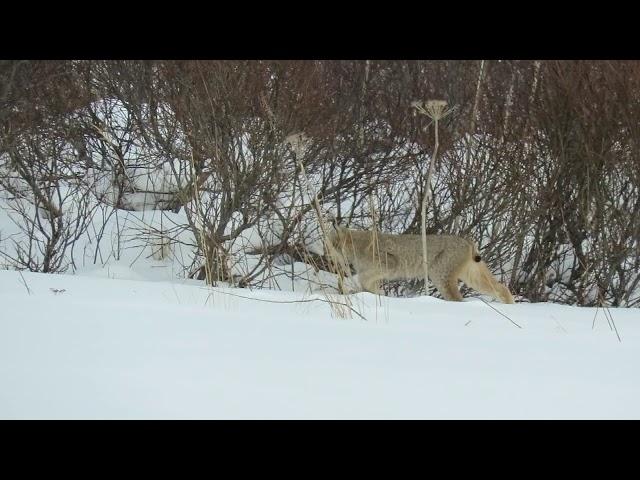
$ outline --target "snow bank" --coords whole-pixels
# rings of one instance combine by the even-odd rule
[[[367,293],[351,296],[354,307],[368,320],[336,318],[321,294],[238,289],[207,289],[193,281],[153,282],[72,275],[49,275],[0,270],[0,418],[177,418],[252,419],[429,418],[586,418],[591,419],[640,418],[640,375],[640,325],[636,309],[610,309],[622,342],[609,327],[603,311],[550,304],[491,304],[523,326],[519,329],[476,298],[455,304],[430,297],[400,298],[376,297]]]

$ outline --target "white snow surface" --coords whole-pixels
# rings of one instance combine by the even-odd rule
[[[152,280],[121,265],[116,278],[99,269],[76,275],[51,275],[0,270],[0,419],[603,419],[640,418],[640,316],[637,309],[609,309],[622,341],[609,326],[603,310],[548,304],[490,304],[522,326],[521,330],[476,297],[458,304],[429,297],[389,298],[363,293],[350,296],[354,308],[365,317],[340,318],[333,314],[322,293],[204,287],[201,282],[186,280]]]

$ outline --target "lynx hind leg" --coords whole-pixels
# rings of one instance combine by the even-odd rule
[[[465,284],[480,293],[492,296],[498,298],[504,303],[509,304],[513,304],[514,300],[507,287],[499,283],[483,262],[478,263],[473,262],[460,278]]]
[[[361,286],[363,290],[375,294],[381,294],[380,283],[384,277],[381,273],[374,270],[359,273],[359,281]]]
[[[394,279],[399,262],[396,256],[384,250],[379,250],[369,246],[366,250],[366,260],[362,259],[360,263],[356,268],[361,286],[363,290],[376,294],[382,294],[381,285],[381,281],[385,279]],[[357,270],[359,266],[361,270]]]
[[[463,298],[459,290],[457,282],[457,276],[452,274],[447,275],[443,274],[439,275],[433,275],[432,281],[437,290],[441,293],[445,300],[452,301],[462,301]]]

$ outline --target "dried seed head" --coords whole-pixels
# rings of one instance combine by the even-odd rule
[[[446,110],[447,102],[443,100],[428,100],[426,104],[426,109],[428,116],[435,120],[439,120],[448,114],[450,112]]]
[[[412,101],[411,106],[415,108],[418,112],[429,117],[433,120],[439,120],[445,117],[454,110],[452,108],[447,110],[447,101],[443,100],[429,100],[425,103],[420,101]]]

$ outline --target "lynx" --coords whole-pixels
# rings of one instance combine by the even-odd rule
[[[361,231],[335,226],[328,236],[328,253],[341,268],[348,270],[348,264],[352,265],[358,275],[360,284],[363,290],[373,293],[380,293],[380,280],[391,280],[423,278],[424,274],[421,236],[406,234],[401,235],[377,233],[376,235],[369,231]],[[514,303],[513,297],[507,288],[496,280],[482,260],[475,243],[465,238],[452,235],[427,235],[427,255],[428,275],[433,284],[446,300],[461,301],[462,297],[458,288],[458,280],[462,280],[468,286],[481,293],[497,297],[504,303]]]

